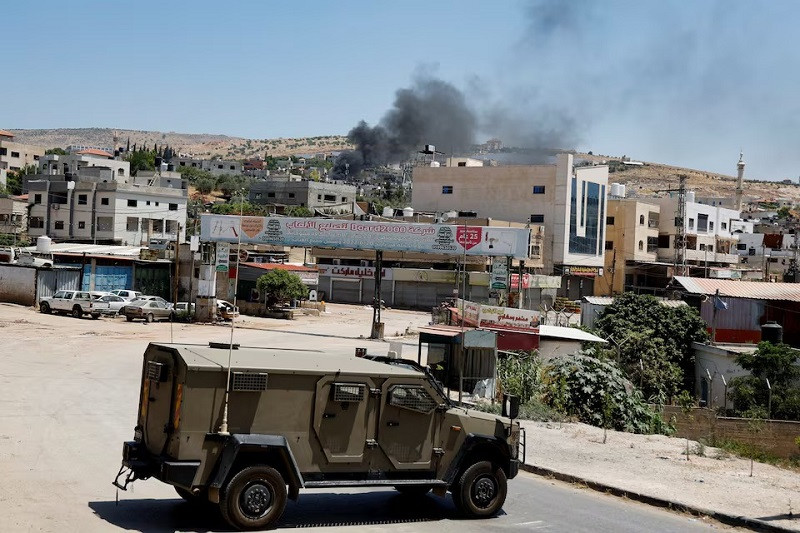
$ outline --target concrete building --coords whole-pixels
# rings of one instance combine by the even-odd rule
[[[287,178],[272,178],[255,183],[251,186],[249,197],[251,203],[280,206],[298,206],[333,214],[352,213],[357,191],[355,186],[343,184],[295,179],[290,177]]]
[[[526,166],[468,167],[415,167],[413,173],[413,195],[412,204],[415,210],[425,212],[472,211],[478,216],[540,225],[544,225],[546,236],[543,253],[544,260],[543,273],[563,276],[562,294],[572,299],[594,294],[594,278],[602,273],[604,267],[606,204],[606,195],[608,184],[608,166],[574,167],[572,154],[563,153],[558,155],[555,164]]]
[[[755,234],[740,234],[737,246],[737,252],[742,263],[753,269],[761,270],[762,274],[760,278],[765,281],[795,281],[784,277],[794,273],[793,266],[798,259],[800,251],[800,234],[780,234],[774,233],[766,234],[759,233]]]
[[[0,197],[0,234],[12,235],[18,237],[27,232],[27,207],[28,205],[27,198],[23,197],[7,196],[9,197]]]
[[[83,153],[65,156],[48,156],[41,161],[42,174],[29,176],[24,185],[28,193],[29,215],[29,236],[47,235],[55,240],[136,246],[145,245],[153,238],[184,241],[188,193],[185,183],[176,172],[141,172],[134,178],[129,176],[129,164],[100,155]]]
[[[608,200],[608,213],[606,219],[605,264],[603,275],[596,278],[594,286],[595,296],[610,296],[624,292],[627,286],[632,284],[632,273],[638,265],[657,262],[660,216],[660,206],[630,198],[613,198]]]
[[[37,165],[41,157],[44,156],[45,149],[42,147],[14,142],[14,134],[5,130],[0,130],[0,186],[5,186],[7,173],[9,171],[16,171],[31,165]]]
[[[240,175],[243,171],[242,163],[238,161],[228,160],[221,160],[215,159],[209,160],[184,157],[176,157],[171,160],[171,164],[177,169],[184,167],[196,168],[210,173],[213,175]]]

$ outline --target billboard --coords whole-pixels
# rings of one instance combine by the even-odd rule
[[[460,310],[463,305],[465,323],[478,327],[503,329],[537,333],[540,322],[540,315],[538,311],[486,305],[464,300],[456,299],[456,309]]]
[[[201,215],[201,240],[205,242],[222,242],[235,243],[240,239],[244,243],[282,245],[291,246],[341,248],[361,250],[384,250],[458,255],[501,256],[527,259],[531,230],[523,228],[468,226],[437,224],[382,222],[312,218],[269,217],[218,215]]]

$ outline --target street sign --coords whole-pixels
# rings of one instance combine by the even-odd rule
[[[495,257],[492,262],[492,267],[490,289],[495,290],[507,290],[509,287],[509,262],[508,258]]]
[[[230,244],[226,242],[219,242],[216,246],[216,253],[215,270],[218,272],[226,272],[229,270],[229,266]]]

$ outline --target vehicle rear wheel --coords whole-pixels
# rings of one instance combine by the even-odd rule
[[[129,316],[126,316],[126,318],[127,322],[131,322],[133,321],[133,317]]]
[[[48,303],[44,302],[40,304],[40,312],[44,314],[49,314],[51,313],[51,309]]]
[[[74,306],[72,310],[72,316],[75,318],[82,318],[83,314],[82,310],[80,306]]]
[[[257,465],[243,468],[224,486],[221,492],[219,505],[223,518],[232,526],[239,529],[266,529],[275,523],[283,514],[287,500],[286,484],[279,472],[267,465]]]
[[[146,322],[151,323],[154,321],[154,316],[151,312],[150,314],[147,314],[146,318]]]
[[[100,317],[100,313],[93,313],[92,315],[91,313],[91,318],[94,319],[98,319]]]
[[[427,486],[419,485],[400,485],[393,488],[403,496],[414,497],[423,497],[430,492],[431,488]]]
[[[483,518],[495,515],[502,507],[505,501],[507,493],[507,478],[502,468],[496,467],[486,460],[472,465],[464,472],[453,490],[453,499],[456,506],[461,513],[470,518]]]

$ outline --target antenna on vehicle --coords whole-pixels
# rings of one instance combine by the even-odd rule
[[[240,205],[240,209],[239,230],[237,234],[237,264],[234,281],[233,313],[231,313],[230,342],[228,349],[228,358],[227,367],[226,386],[224,399],[223,416],[219,431],[220,435],[229,435],[228,426],[228,411],[231,376],[231,363],[233,347],[234,325],[236,313],[239,266],[238,263],[241,250],[241,236],[243,228],[243,215],[244,195],[242,190]]]

